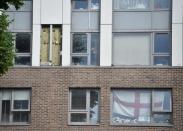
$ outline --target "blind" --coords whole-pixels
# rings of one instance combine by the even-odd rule
[[[16,100],[29,100],[30,98],[30,92],[26,90],[22,90],[20,91],[14,91],[13,94],[13,99]]]
[[[113,39],[113,58],[112,56],[113,65],[150,65],[150,34],[145,34],[139,33],[141,34],[133,33],[123,33],[119,34],[114,34]]]
[[[11,100],[11,91],[2,91],[2,100]]]

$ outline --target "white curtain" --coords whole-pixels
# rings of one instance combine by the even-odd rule
[[[142,91],[113,91],[113,108],[112,117],[113,123],[130,123],[145,122],[149,122],[150,120],[150,92]]]
[[[19,90],[21,91],[15,90],[17,91],[13,91],[13,99],[16,100],[29,100],[30,98],[30,92],[25,90]]]
[[[153,94],[153,111],[160,111],[158,112],[165,111],[171,111],[171,92],[169,91],[154,91]]]
[[[149,8],[150,0],[114,0],[114,9],[145,9]]]

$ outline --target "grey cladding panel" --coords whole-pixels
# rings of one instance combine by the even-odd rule
[[[170,29],[170,18],[171,20],[170,16],[170,12],[168,11],[161,11],[159,12],[153,12],[152,15],[153,22],[151,23],[153,23],[152,28],[155,29],[160,29],[158,30],[163,29],[168,29],[166,30]]]
[[[31,30],[31,25],[32,19],[31,21],[32,15],[31,17],[31,12],[17,12],[16,14],[15,12],[14,25],[14,29],[17,30]]]
[[[89,23],[90,25],[90,29],[97,29],[95,30],[99,29],[99,12],[90,12],[90,23]]]
[[[88,12],[72,12],[72,30],[82,30],[90,28],[89,27],[88,24],[89,26],[89,16]]]
[[[113,15],[114,19],[113,17],[113,29],[116,30],[128,30],[145,29],[151,29],[151,13],[149,12],[114,12]]]

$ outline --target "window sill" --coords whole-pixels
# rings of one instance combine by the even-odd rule
[[[128,126],[141,127],[173,127],[173,125],[171,124],[144,124],[146,123],[142,124],[143,123],[139,124],[109,124],[112,126]]]
[[[0,123],[0,126],[29,126],[30,124],[31,123],[19,122],[13,122],[11,123]]]
[[[101,124],[91,124],[79,123],[70,123],[67,125],[72,126],[99,126]]]

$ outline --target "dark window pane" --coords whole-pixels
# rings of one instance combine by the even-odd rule
[[[99,103],[99,95],[98,97],[99,93],[98,91],[90,91],[90,122],[94,124],[98,123],[98,117]]]
[[[31,56],[17,56],[19,57],[15,57],[15,65],[30,65],[30,60],[31,62],[30,57]]]
[[[71,122],[86,122],[86,116],[88,115],[81,113],[72,113],[71,116]]]
[[[27,112],[13,112],[13,122],[28,122],[29,120],[29,113]]]
[[[28,109],[29,101],[27,100],[14,100],[14,107],[12,108],[17,109]]]
[[[29,53],[30,51],[30,43],[31,39],[30,41],[31,37],[30,34],[17,34],[16,37],[16,52],[19,53]]]
[[[99,54],[100,50],[100,43],[99,34],[98,33],[94,33],[92,34],[91,35],[91,65],[99,65],[99,60],[100,52]]]
[[[2,100],[2,112],[1,121],[4,122],[9,122],[10,114],[10,100]]]
[[[170,56],[155,56],[154,59],[154,65],[167,65],[168,66],[169,65],[170,67],[171,63],[171,59]]]
[[[73,8],[76,9],[82,9],[80,10],[84,9],[87,9],[88,7],[88,0],[73,0],[74,6]]]
[[[160,123],[164,124],[167,123],[165,124],[170,124],[171,122],[171,115],[169,114],[154,114],[153,117],[153,121],[154,123],[158,123],[162,124]]]
[[[155,0],[155,7],[153,8],[158,9],[166,9],[170,8],[171,2],[171,0]]]
[[[87,35],[85,34],[74,34],[73,37],[73,53],[87,53]]]
[[[99,9],[100,5],[100,4],[99,0],[91,0],[91,9]]]
[[[155,43],[154,47],[155,49],[154,48],[155,53],[170,53],[171,52],[170,35],[165,33],[164,34],[162,33],[158,33],[160,34],[156,34],[155,37]]]
[[[72,90],[72,96],[71,101],[72,99],[71,109],[86,109],[86,91],[84,90]]]
[[[83,56],[79,57],[81,56],[75,56],[73,57],[72,58],[72,64],[75,65],[87,65],[87,57]]]

